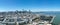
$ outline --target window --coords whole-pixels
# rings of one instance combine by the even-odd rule
[[[14,22],[14,19],[9,19],[9,22]]]
[[[18,18],[17,21],[24,21],[22,19]]]

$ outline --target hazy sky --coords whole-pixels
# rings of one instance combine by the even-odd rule
[[[38,11],[60,11],[60,0],[0,0],[0,11],[12,11],[25,9],[25,10]]]

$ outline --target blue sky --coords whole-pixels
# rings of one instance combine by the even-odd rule
[[[0,11],[12,11],[25,9],[25,10],[38,11],[60,11],[60,0],[0,0]]]

